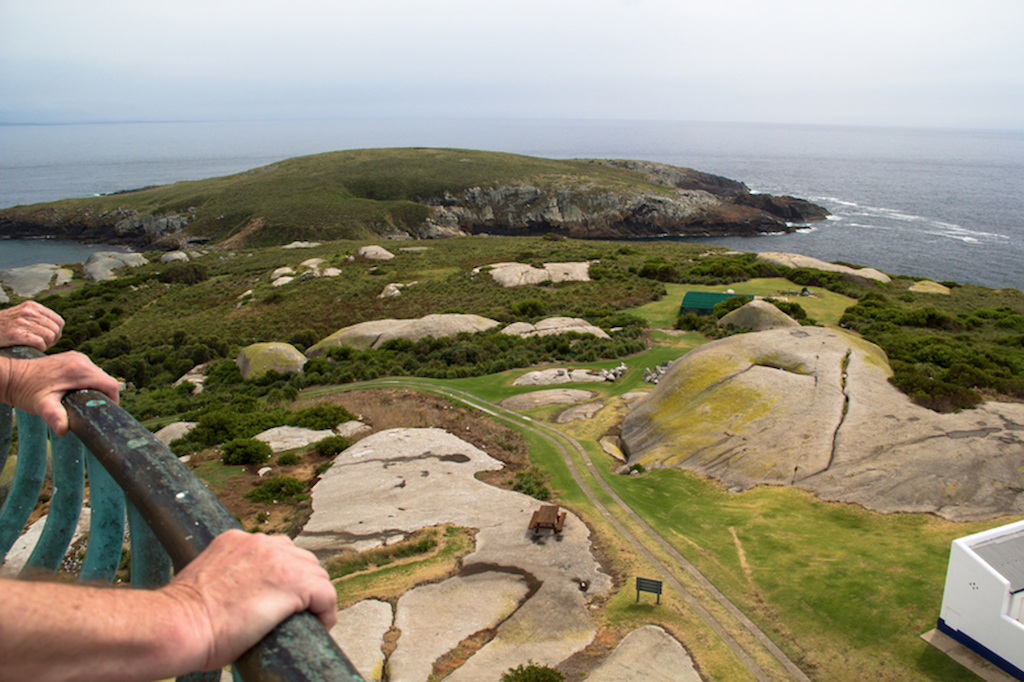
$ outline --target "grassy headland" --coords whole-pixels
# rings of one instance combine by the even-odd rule
[[[15,221],[82,224],[90,227],[132,215],[186,215],[191,220],[185,230],[189,236],[205,238],[215,243],[232,237],[261,218],[260,226],[246,239],[249,246],[266,246],[300,240],[366,239],[391,229],[403,231],[422,223],[431,210],[418,201],[479,187],[527,184],[544,190],[556,185],[583,188],[587,191],[644,189],[669,194],[672,189],[652,183],[643,173],[578,161],[561,161],[509,154],[455,149],[400,149],[340,151],[290,159],[234,175],[92,197],[17,207],[0,211],[0,218]]]

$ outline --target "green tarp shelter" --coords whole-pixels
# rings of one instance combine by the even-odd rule
[[[680,307],[679,314],[694,313],[701,315],[711,315],[715,305],[725,301],[736,296],[742,296],[752,300],[752,297],[740,294],[716,293],[689,291],[684,296]]]

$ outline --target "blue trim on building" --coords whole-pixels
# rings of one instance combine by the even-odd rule
[[[1024,671],[964,633],[947,625],[943,619],[939,617],[937,626],[938,630],[987,660],[1018,680],[1024,681]]]

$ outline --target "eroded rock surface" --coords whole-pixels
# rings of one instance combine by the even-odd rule
[[[678,466],[717,478],[727,487],[747,488],[760,483],[798,485],[831,500],[856,503],[877,511],[933,512],[951,520],[981,519],[1024,511],[1024,404],[991,402],[957,414],[939,414],[916,405],[887,381],[891,371],[884,353],[878,347],[842,330],[803,327],[738,335],[702,346],[676,362],[649,396],[638,404],[622,423],[622,436],[631,463],[641,462],[648,466]]]
[[[313,513],[295,543],[325,557],[347,548],[363,548],[398,538],[417,529],[444,523],[477,529],[476,550],[463,559],[461,574],[430,589],[422,590],[398,605],[402,624],[393,659],[421,667],[432,655],[453,643],[434,639],[439,614],[452,607],[452,595],[464,589],[475,575],[501,597],[484,616],[486,621],[501,621],[494,638],[449,677],[452,681],[494,679],[527,659],[553,666],[586,647],[597,633],[587,605],[595,596],[608,594],[612,583],[594,558],[588,529],[570,510],[561,534],[556,538],[548,531],[538,536],[528,530],[529,519],[541,503],[520,493],[492,487],[474,478],[478,471],[501,469],[503,465],[476,447],[440,429],[397,428],[374,433],[340,454],[312,491]],[[416,651],[431,650],[416,664]],[[460,629],[470,630],[479,626],[473,621]],[[469,606],[466,617],[473,617]]]

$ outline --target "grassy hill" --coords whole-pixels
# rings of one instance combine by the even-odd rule
[[[75,224],[92,230],[133,215],[184,215],[190,218],[185,234],[220,242],[249,227],[248,246],[264,246],[302,240],[365,239],[391,229],[406,230],[423,222],[431,210],[417,201],[473,188],[528,184],[543,190],[555,184],[592,191],[624,191],[639,188],[668,194],[672,189],[652,183],[644,173],[581,161],[544,159],[511,154],[454,149],[424,149],[406,148],[340,151],[290,159],[234,175],[106,195],[16,207],[0,211],[0,220],[44,225]]]

